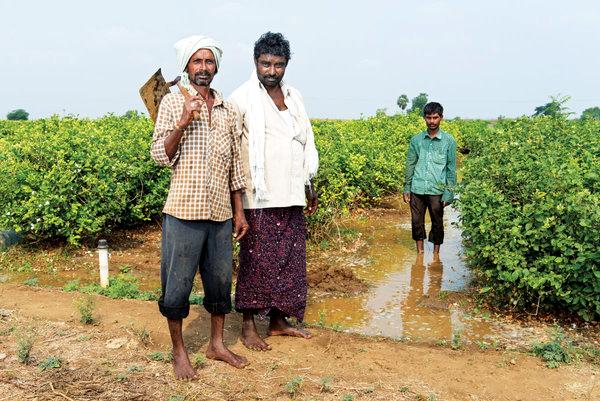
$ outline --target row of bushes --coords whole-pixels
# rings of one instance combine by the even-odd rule
[[[600,123],[596,121],[570,121],[563,118],[521,118],[516,120],[501,120],[482,132],[462,132],[462,141],[473,150],[462,166],[463,174],[460,205],[465,251],[482,291],[500,304],[532,311],[548,307],[560,307],[578,314],[586,320],[598,319],[600,314]]]
[[[81,240],[94,237],[112,227],[133,225],[159,214],[165,198],[170,172],[166,169],[158,169],[149,157],[149,146],[152,129],[152,123],[146,118],[127,119],[113,116],[109,116],[95,120],[53,117],[49,119],[21,122],[2,121],[0,128],[0,202],[1,206],[0,227],[14,229],[31,240],[63,239],[72,244],[78,244]]]
[[[104,234],[112,228],[130,226],[159,216],[168,190],[170,171],[155,165],[149,155],[152,127],[151,120],[142,116],[117,117],[107,116],[96,120],[55,117],[27,122],[0,121],[0,199],[3,209],[0,219],[0,227],[13,228],[33,240],[64,239],[72,244]],[[358,120],[317,120],[313,122],[317,145],[320,155],[320,170],[315,182],[320,195],[320,209],[310,220],[313,235],[323,234],[332,218],[356,206],[365,207],[378,201],[382,196],[400,191],[403,183],[404,158],[410,137],[425,128],[419,115],[402,116],[379,116]],[[459,137],[461,128],[467,130],[474,123],[448,122],[446,128]]]

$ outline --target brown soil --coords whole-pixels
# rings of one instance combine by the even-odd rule
[[[272,351],[260,353],[246,350],[239,341],[240,317],[233,313],[227,320],[225,339],[233,350],[248,357],[252,364],[244,370],[234,369],[221,362],[207,360],[199,372],[199,381],[190,383],[175,381],[169,363],[151,360],[150,354],[159,351],[169,353],[169,340],[166,325],[153,302],[113,300],[97,296],[94,314],[98,322],[91,326],[81,324],[74,302],[83,295],[0,283],[0,354],[0,400],[166,400],[170,399],[201,400],[338,400],[475,400],[600,400],[599,367],[584,362],[555,369],[547,369],[539,359],[522,353],[501,351],[452,350],[446,347],[432,347],[359,336],[313,328],[314,338],[310,340],[276,337],[267,340],[273,347]],[[209,333],[209,317],[202,309],[194,308],[185,322],[184,330],[187,347],[191,354],[203,355]],[[31,354],[34,360],[28,365],[20,364],[16,357],[17,341],[27,337],[35,339]],[[50,356],[61,358],[61,368],[43,370],[35,366]],[[259,328],[263,335],[266,327],[262,323]],[[294,392],[293,382],[301,383]]]
[[[75,249],[66,248],[60,245],[51,245],[47,244],[41,247],[16,246],[0,254],[0,270],[13,272],[6,278],[14,283],[21,283],[27,278],[38,277],[41,285],[62,286],[70,280],[79,279],[81,284],[98,281],[96,248],[83,247]],[[125,268],[140,280],[140,288],[147,290],[159,289],[160,252],[161,228],[157,223],[135,229],[118,231],[109,237],[111,271],[116,271]],[[353,274],[349,260],[357,250],[365,245],[359,238],[349,239],[337,237],[332,240],[333,246],[325,252],[313,247],[308,250],[307,258],[309,287],[325,292],[340,293],[357,292],[366,289],[366,285]]]

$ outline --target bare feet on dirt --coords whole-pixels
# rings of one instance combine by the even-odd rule
[[[242,333],[241,340],[244,345],[249,349],[256,351],[267,351],[272,349],[271,346],[262,339],[255,329],[254,330],[250,329],[242,328]]]
[[[177,378],[181,380],[193,380],[197,379],[197,374],[190,362],[187,352],[184,349],[183,351],[179,350],[180,351],[173,350],[173,362],[174,372]]]
[[[269,325],[267,332],[268,336],[278,336],[276,335],[299,337],[307,339],[311,338],[312,334],[308,331],[300,327],[296,327],[292,326],[284,319],[276,319],[272,318]]]
[[[214,345],[209,343],[206,353],[206,357],[210,359],[223,361],[239,369],[243,368],[248,365],[248,360],[244,357],[240,355],[235,354],[222,344],[218,345]]]

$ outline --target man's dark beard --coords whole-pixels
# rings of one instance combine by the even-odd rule
[[[211,83],[211,79],[210,75],[206,75],[202,76],[202,74],[198,73],[196,74],[195,74],[193,79],[192,81],[195,85],[202,86],[207,86]]]

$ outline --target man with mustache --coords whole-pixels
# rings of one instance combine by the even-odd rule
[[[178,379],[195,379],[196,375],[184,346],[182,334],[182,321],[189,313],[189,298],[196,273],[200,272],[204,289],[203,305],[211,315],[211,335],[206,354],[208,358],[221,360],[241,369],[247,364],[246,358],[233,353],[223,344],[223,329],[225,316],[231,309],[232,257],[232,233],[239,241],[247,233],[248,225],[243,214],[242,195],[245,185],[240,156],[240,135],[235,106],[224,100],[219,92],[209,87],[219,68],[222,51],[219,44],[206,36],[193,36],[177,41],[175,48],[183,85],[192,96],[186,100],[181,93],[168,93],[161,101],[152,142],[151,155],[158,164],[171,167],[172,174],[169,192],[163,211],[161,254],[161,274],[162,294],[158,303],[160,311],[167,319],[173,347],[173,361],[175,374]]]
[[[431,223],[431,229],[429,233],[429,241],[434,244],[434,257],[439,255],[439,250],[444,238],[443,217],[444,207],[450,204],[454,197],[452,190],[456,183],[456,143],[453,137],[445,131],[440,130],[440,124],[443,118],[443,108],[440,103],[432,102],[425,105],[423,115],[428,129],[418,134],[411,139],[406,160],[405,183],[403,196],[404,202],[410,203],[411,215],[412,237],[416,242],[418,254],[424,253],[424,241],[426,237],[424,220],[426,208],[429,212]]]
[[[254,60],[255,68],[249,80],[236,89],[230,98],[239,108],[238,118],[242,126],[242,157],[247,180],[247,190],[243,197],[245,211],[250,229],[249,234],[240,242],[240,264],[236,285],[235,308],[243,314],[242,343],[250,349],[265,351],[271,347],[257,334],[253,315],[269,316],[268,335],[285,335],[308,338],[312,335],[299,326],[293,327],[286,319],[294,316],[299,323],[303,320],[307,294],[306,263],[306,229],[303,208],[308,216],[317,210],[317,196],[310,182],[318,170],[318,155],[314,142],[314,135],[300,93],[282,81],[291,55],[289,43],[281,33],[268,32],[260,37],[254,47]]]

